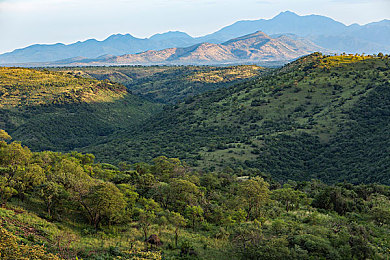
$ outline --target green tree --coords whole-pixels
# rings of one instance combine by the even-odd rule
[[[44,170],[37,164],[31,164],[29,165],[28,165],[22,170],[17,171],[15,175],[16,188],[21,199],[23,200],[27,192],[31,191],[31,190],[45,182],[46,178]]]
[[[0,130],[0,140],[5,141],[5,140],[9,140],[13,139],[11,137],[5,130],[1,129]]]
[[[169,196],[172,207],[172,209],[181,212],[183,212],[187,204],[188,205],[197,205],[198,201],[202,194],[198,187],[193,183],[187,180],[177,179],[173,179],[169,185],[169,192],[167,195]]]
[[[186,225],[186,221],[184,217],[179,213],[175,212],[170,212],[169,217],[169,219],[172,224],[175,228],[174,230],[175,234],[175,245],[177,248],[178,244],[178,239],[180,231],[180,228],[184,227]]]
[[[305,193],[298,190],[295,190],[287,186],[286,187],[272,191],[271,196],[271,198],[279,201],[284,205],[287,212],[292,209],[298,209],[300,204],[304,203],[308,204],[307,196]]]
[[[117,186],[123,195],[126,202],[126,209],[125,207],[126,213],[127,215],[131,215],[133,211],[136,201],[139,197],[139,195],[135,190],[135,189],[132,185],[128,184],[119,184]]]
[[[112,220],[118,219],[123,213],[126,206],[126,201],[123,195],[120,191],[114,184],[107,182],[102,182],[97,185],[93,186],[91,190],[83,204],[91,223],[92,223],[96,229],[104,217],[107,219],[109,224],[110,224]]]
[[[390,201],[386,196],[378,194],[374,194],[370,199],[371,208],[370,208],[369,212],[371,215],[374,221],[380,226],[387,224],[390,224]]]
[[[66,200],[69,196],[65,189],[62,185],[57,183],[53,181],[47,181],[41,185],[39,192],[39,196],[41,197],[45,204],[46,210],[49,217],[51,217],[53,212],[53,209],[59,204],[61,200]]]
[[[2,176],[0,176],[0,190],[1,206],[4,207],[5,207],[7,202],[10,198],[18,193],[16,189],[15,190],[13,186],[14,186],[12,182],[10,183],[8,179],[6,177]],[[0,169],[0,173],[2,171],[1,167]]]
[[[149,199],[143,198],[140,201],[143,207],[143,209],[138,209],[139,221],[139,225],[142,230],[144,234],[145,241],[146,241],[148,237],[148,233],[152,224],[153,224],[156,219],[156,215],[155,213],[160,211],[161,210],[159,205],[153,199]]]
[[[157,182],[155,177],[153,174],[147,173],[139,176],[138,177],[136,181],[137,192],[141,195],[144,196],[149,192],[156,183]]]
[[[19,142],[13,142],[10,144],[3,143],[0,147],[0,189],[1,205],[5,206],[7,201],[14,195],[18,194],[17,187],[18,182],[22,176],[26,175],[26,167],[30,162],[32,155],[31,151],[27,147],[23,147]]]
[[[247,219],[253,219],[259,216],[260,212],[260,208],[268,201],[270,193],[268,188],[269,184],[265,182],[263,178],[259,177],[255,177],[255,178],[243,181],[239,187],[239,194],[241,195],[242,201],[246,205],[247,215]]]
[[[9,144],[4,146],[0,146],[0,166],[7,167],[12,167],[16,168],[18,165],[20,166],[28,164],[31,160],[32,154],[28,147],[26,147],[22,146],[20,142],[13,142]]]
[[[166,209],[171,205],[172,205],[173,194],[171,194],[171,188],[169,184],[164,182],[160,182],[154,186],[152,192],[153,193],[152,195],[153,199],[157,202],[165,209]]]
[[[151,169],[152,173],[158,177],[160,181],[165,181],[165,182],[169,181],[170,178],[182,176],[185,171],[185,167],[182,165],[181,161],[177,158],[168,158],[164,156],[160,156],[154,159],[153,160],[154,164]]]
[[[232,212],[232,218],[236,223],[240,223],[244,221],[245,220],[247,216],[247,212],[243,209],[239,208],[241,209],[235,210],[237,211]]]
[[[185,210],[185,216],[189,219],[192,224],[193,231],[194,229],[195,231],[195,224],[203,220],[203,216],[204,212],[202,208],[199,206],[190,206],[188,205]]]

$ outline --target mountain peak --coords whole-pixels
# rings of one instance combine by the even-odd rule
[[[119,34],[114,34],[108,37],[106,40],[111,40],[126,39],[135,39],[135,37],[134,37],[128,33],[127,34],[123,34],[117,33]]]
[[[262,39],[270,39],[272,38],[263,32],[261,31],[257,31],[254,33],[248,34],[243,36],[232,39],[222,44],[224,45],[229,44],[234,42],[245,41],[245,40],[257,38],[257,39],[261,38]]]
[[[176,38],[193,38],[187,34],[188,33],[177,31],[168,31],[168,32],[156,34],[150,37],[149,39],[154,40],[162,40]]]
[[[287,11],[289,10],[281,12],[278,15],[273,18],[273,19],[283,17],[296,17],[300,16],[295,13],[291,11]]]

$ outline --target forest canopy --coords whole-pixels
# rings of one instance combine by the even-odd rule
[[[92,154],[48,152],[32,152],[17,141],[11,141],[7,133],[1,130],[0,153],[0,191],[2,207],[0,213],[2,219],[0,253],[3,259],[11,259],[15,255],[45,259],[69,258],[96,259],[110,259],[120,256],[123,260],[138,257],[145,259],[179,258],[224,259],[228,256],[233,259],[297,259],[327,258],[338,259],[384,259],[390,254],[390,246],[388,238],[390,221],[390,187],[376,184],[353,185],[346,182],[330,186],[316,180],[305,182],[289,181],[283,185],[269,177],[246,171],[246,176],[238,177],[226,171],[200,172],[178,159],[161,156],[154,159],[152,163],[139,162],[133,165],[122,164],[118,167],[109,164],[95,163],[95,158]]]

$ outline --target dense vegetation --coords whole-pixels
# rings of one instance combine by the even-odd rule
[[[233,66],[229,67],[191,66],[152,66],[148,67],[136,66],[117,66],[113,67],[90,67],[50,68],[50,70],[57,70],[73,74],[82,77],[91,77],[100,80],[107,80],[120,83],[124,85],[133,93],[139,95],[155,102],[166,103],[175,103],[188,97],[196,95],[223,87],[227,87],[263,74],[270,70],[256,66]]]
[[[86,146],[101,139],[119,129],[126,128],[140,123],[155,113],[161,110],[161,105],[149,102],[129,93],[123,85],[106,80],[102,81],[83,78],[66,73],[52,72],[45,70],[39,71],[31,69],[15,68],[0,68],[0,127],[5,129],[19,140],[37,150],[49,149],[59,151],[67,151]]]
[[[294,180],[305,181],[316,178],[329,183],[347,181],[356,184],[364,182],[389,184],[389,135],[388,131],[390,110],[389,73],[390,61],[387,55],[370,56],[354,55],[326,56],[317,53],[302,58],[276,71],[266,71],[256,66],[217,67],[149,67],[57,68],[53,71],[15,68],[1,68],[0,92],[1,96],[0,126],[35,151],[49,150],[60,151],[78,150],[95,153],[99,162],[120,163],[149,162],[157,156],[177,157],[199,170],[213,171],[227,169],[241,176],[243,171],[254,169],[270,174],[273,178],[281,181]],[[124,86],[113,81],[124,82],[129,89],[141,96],[151,98],[152,102],[128,92]],[[165,103],[176,102],[164,106],[156,101]]]
[[[108,142],[91,146],[83,151],[93,152],[100,160],[118,163],[122,161],[133,163],[140,161],[148,161],[158,156],[178,157],[196,168],[209,170],[230,168],[237,174],[246,169],[256,169],[270,174],[273,178],[285,181],[290,179],[303,181],[318,178],[329,183],[341,182],[345,180],[356,184],[365,182],[390,184],[389,165],[389,134],[388,129],[390,125],[390,60],[387,55],[371,56],[352,55],[326,56],[317,53],[302,58],[284,67],[270,75],[189,98],[183,102],[167,107],[140,127],[118,132],[110,136]]]
[[[390,254],[390,187],[376,184],[354,185],[345,183],[329,186],[319,181],[301,182],[290,181],[282,185],[259,172],[246,171],[247,176],[239,177],[228,171],[201,172],[189,167],[178,159],[160,156],[154,159],[152,163],[122,164],[117,167],[107,164],[95,163],[93,154],[45,152],[32,153],[29,149],[18,142],[11,142],[11,137],[4,131],[0,129],[0,197],[2,205],[0,209],[0,254],[2,259],[113,259],[363,259],[387,259]]]
[[[316,52],[259,78],[262,69],[250,66],[219,68],[193,67],[161,67],[61,68],[54,71],[13,68],[0,68],[0,130],[0,156],[0,258],[5,259],[144,259],[388,259],[390,255],[390,161],[389,157],[390,97],[390,59],[385,55],[371,56],[351,55],[325,56]],[[83,154],[72,149],[94,152]],[[139,96],[129,93],[127,87]],[[11,136],[23,142],[12,141]]]

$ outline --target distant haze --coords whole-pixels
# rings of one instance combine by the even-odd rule
[[[299,0],[295,1],[287,0],[150,0],[0,0],[0,54],[9,51],[36,43],[69,43],[94,38],[101,40],[114,33],[129,33],[138,37],[148,37],[156,33],[172,30],[184,31],[193,36],[199,36],[211,33],[227,25],[239,20],[249,20],[264,18],[268,19],[282,11],[289,10],[293,11],[300,15],[313,14],[325,15],[348,25],[354,23],[363,24],[384,19],[390,19],[390,0]]]

